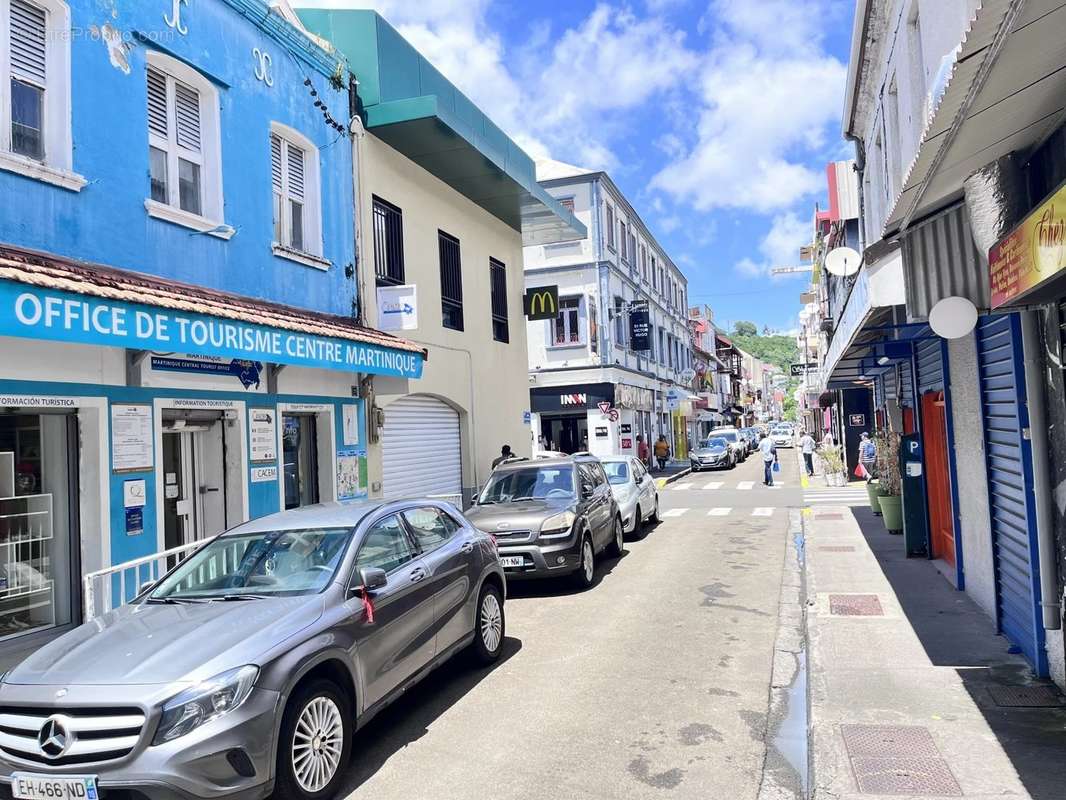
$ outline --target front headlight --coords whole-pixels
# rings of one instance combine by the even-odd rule
[[[152,744],[156,745],[171,741],[192,731],[204,724],[239,707],[249,695],[259,671],[255,665],[247,665],[220,674],[178,694],[164,704],[161,719]]]
[[[569,535],[571,527],[576,519],[576,515],[571,511],[568,510],[548,518],[542,523],[540,535],[541,538],[559,538]]]

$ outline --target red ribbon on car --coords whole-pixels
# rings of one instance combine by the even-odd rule
[[[362,589],[362,602],[366,617],[367,624],[374,625],[374,608],[372,599],[366,589]]]

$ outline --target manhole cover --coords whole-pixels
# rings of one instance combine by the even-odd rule
[[[877,595],[869,594],[844,595],[836,594],[830,594],[829,599],[830,614],[837,616],[883,616],[883,610]]]
[[[843,515],[840,513],[825,513],[815,516],[815,520],[843,520]]]
[[[860,793],[886,795],[960,796],[962,791],[945,761],[940,758],[858,758],[852,760],[852,767]]]
[[[853,759],[861,757],[883,758],[896,757],[921,758],[938,758],[940,754],[931,736],[926,728],[918,726],[872,725],[847,724],[840,727],[849,756]]]
[[[855,548],[852,546],[844,546],[819,546],[818,550],[822,552],[854,552]]]
[[[1056,687],[1043,685],[1033,686],[1003,686],[989,687],[988,691],[996,705],[1003,707],[1029,707],[1033,708],[1044,707],[1060,707],[1066,704],[1066,700]]]

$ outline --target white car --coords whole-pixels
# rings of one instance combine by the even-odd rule
[[[784,427],[780,427],[774,429],[771,433],[771,438],[775,446],[780,447],[793,447],[793,434],[791,429]]]
[[[749,454],[748,442],[735,427],[722,427],[713,429],[708,435],[708,438],[715,437],[725,438],[729,445],[730,449],[734,455],[734,463],[744,462]]]
[[[644,524],[647,520],[654,524],[659,521],[659,494],[654,480],[639,459],[631,456],[600,457],[600,462],[606,472],[611,489],[622,516],[624,533],[642,537],[646,531]]]

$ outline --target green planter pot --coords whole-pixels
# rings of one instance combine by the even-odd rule
[[[886,527],[890,532],[897,533],[902,532],[903,528],[902,497],[896,496],[881,495],[879,499],[883,520]]]
[[[868,494],[870,508],[874,515],[881,516],[881,512],[879,499],[881,495],[880,492],[879,483],[876,479],[867,482],[866,487]]]

